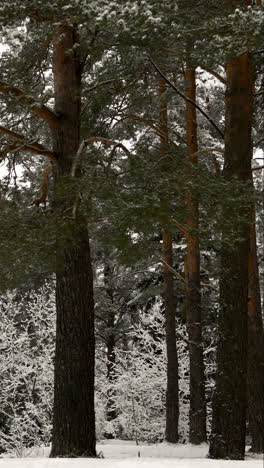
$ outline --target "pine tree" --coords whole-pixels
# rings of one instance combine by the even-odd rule
[[[228,226],[229,234],[224,229],[223,234],[221,260],[219,331],[219,340],[217,352],[217,370],[216,385],[213,404],[213,416],[211,440],[209,453],[212,458],[244,459],[245,446],[247,393],[246,395],[247,370],[247,342],[248,264],[249,242],[250,208],[249,203],[245,200],[239,208],[239,217],[237,211],[237,207],[229,202],[223,210],[223,225]],[[232,181],[237,198],[241,200],[240,190],[249,190],[251,175],[251,160],[252,144],[251,135],[253,88],[253,78],[252,57],[248,51],[228,62],[226,69],[227,90],[226,95],[225,148],[225,163],[223,176],[228,182]]]
[[[200,279],[200,258],[199,235],[199,203],[197,197],[190,188],[188,195],[187,202],[187,218],[186,223],[187,229],[186,233],[187,249],[185,265],[186,269],[186,296],[187,304],[186,309],[189,339],[190,371],[190,442],[197,444],[206,441],[206,414],[205,391],[205,383],[202,340],[201,323],[201,302]],[[186,101],[186,114],[187,146],[190,152],[191,164],[197,165],[198,160],[197,155],[198,150],[196,109],[191,102]],[[186,95],[192,102],[196,103],[196,81],[195,70],[190,69],[188,65],[185,73],[186,87]],[[192,179],[192,174],[190,168],[190,179]]]
[[[173,264],[173,248],[172,235],[167,219],[167,224],[162,229],[162,250],[164,265],[163,270],[165,321],[167,356],[167,380],[166,403],[166,440],[175,444],[178,440],[179,401],[178,390],[178,360],[176,342],[176,334],[175,309],[173,289],[173,275],[171,271]],[[168,140],[168,115],[166,91],[167,91],[167,83],[160,79],[159,84],[160,114],[160,129],[161,133],[160,140],[160,153],[161,157],[164,161],[164,167],[168,164],[167,158]],[[170,195],[165,193],[165,198],[161,198],[161,204],[165,205],[165,210],[169,213],[171,209],[170,204]]]

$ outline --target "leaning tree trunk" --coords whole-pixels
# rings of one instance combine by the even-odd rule
[[[252,58],[248,52],[228,62],[226,69],[227,82],[226,101],[225,145],[225,164],[223,174],[224,179],[229,183],[233,182],[235,188],[239,186],[240,194],[236,188],[237,200],[225,199],[223,209],[223,224],[227,226],[222,235],[220,295],[219,330],[219,340],[217,350],[217,367],[216,385],[213,401],[212,433],[209,453],[211,458],[243,459],[245,448],[246,413],[247,401],[247,367],[248,321],[247,317],[248,301],[248,265],[249,243],[250,205],[244,197],[239,207],[239,200],[250,185],[251,175],[251,153],[252,149],[251,134],[253,87]]]
[[[166,337],[167,361],[167,379],[166,402],[166,422],[165,437],[166,441],[173,443],[178,442],[179,399],[178,394],[178,359],[176,343],[176,335],[175,308],[173,294],[173,275],[169,268],[173,265],[172,235],[167,226],[162,229],[163,252],[164,270],[163,269],[164,287],[165,321]],[[167,104],[166,92],[167,88],[165,81],[161,80],[159,84],[160,110],[160,153],[162,158],[166,158],[166,154],[168,147],[168,127]],[[170,205],[169,207],[169,194],[162,202],[169,216]]]
[[[251,449],[252,452],[263,453],[264,449],[264,341],[263,326],[261,308],[261,301],[256,240],[255,213],[254,207],[252,205],[251,214],[249,262],[248,266],[249,270],[248,309],[248,401],[248,407],[249,429],[252,440]]]
[[[79,58],[74,47],[78,41],[77,32],[74,26],[67,25],[59,27],[54,46],[54,59],[53,66],[55,97],[55,112],[60,118],[61,126],[54,136],[54,151],[58,159],[55,178],[55,208],[58,220],[57,233],[57,270],[56,295],[57,317],[55,365],[55,383],[53,429],[51,457],[95,456],[94,374],[94,317],[93,284],[88,234],[86,221],[78,212],[76,193],[81,168],[77,168],[74,178],[72,172],[73,163],[80,141],[80,106],[81,72]]]
[[[197,196],[190,189],[187,198],[187,218],[186,223],[188,230],[186,237],[187,243],[187,251],[185,263],[186,273],[185,272],[186,286],[186,309],[189,344],[190,374],[190,403],[189,426],[189,441],[194,444],[199,444],[206,441],[206,412],[205,389],[205,379],[202,340],[201,317],[200,265],[199,226],[199,204]],[[198,159],[196,154],[198,150],[197,131],[196,108],[188,101],[186,101],[186,119],[187,141],[188,149],[191,155],[190,161],[192,165],[197,165]],[[196,102],[196,82],[195,71],[187,68],[185,75],[186,87],[186,96],[194,102]],[[190,177],[192,177],[192,171],[190,168]]]

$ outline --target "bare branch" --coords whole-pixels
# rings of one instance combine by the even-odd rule
[[[144,123],[150,128],[154,130],[161,138],[164,138],[165,136],[164,132],[159,127],[154,124],[150,120],[142,118],[134,114],[124,114],[118,123],[122,120],[126,119],[127,118]],[[178,148],[178,146],[172,139],[168,138],[168,143],[172,144],[174,147]],[[186,143],[182,137],[180,136],[174,131],[174,132],[177,136],[182,142]]]
[[[264,165],[262,166],[255,167],[250,170],[255,171],[256,171],[264,169]]]
[[[149,59],[153,66],[159,74],[174,91],[184,99],[188,102],[189,102],[199,110],[199,111],[210,123],[217,131],[224,140],[224,135],[222,131],[221,130],[202,108],[196,103],[183,94],[163,73],[158,67],[152,60],[150,57]]]
[[[166,266],[171,273],[181,281],[183,281],[187,286],[187,283],[183,277],[173,268],[165,261],[164,260],[159,258],[158,260],[164,265]],[[206,287],[211,289],[215,291],[216,292],[218,292],[218,289],[212,285],[210,284],[203,283],[199,284],[203,287]]]
[[[0,127],[0,132],[5,134],[11,137],[21,144],[18,144],[20,145],[14,143],[10,148],[9,150],[12,151],[19,149],[30,152],[34,154],[44,156],[49,158],[52,162],[56,163],[56,158],[53,152],[52,152],[48,150],[42,145],[36,142],[27,142],[24,136],[18,133],[1,126]]]
[[[81,157],[88,145],[96,142],[100,142],[106,145],[112,145],[116,147],[120,147],[129,157],[131,155],[130,151],[121,143],[117,142],[113,140],[109,140],[101,137],[93,137],[87,140],[83,140],[77,152],[76,158],[75,158],[72,166],[71,175],[73,178],[75,175],[77,166],[81,158]]]
[[[174,269],[164,260],[160,258],[158,260],[165,266],[167,267],[169,271],[181,281],[184,281],[182,282],[186,283],[184,277],[183,277]]]
[[[17,98],[17,103],[19,104],[26,105],[31,111],[37,115],[43,120],[48,123],[48,124],[52,130],[57,130],[60,126],[60,122],[57,116],[48,107],[41,103],[37,103],[32,97],[28,96],[21,90],[15,87],[11,86],[4,82],[0,82],[0,93],[9,96]]]
[[[176,225],[176,226],[186,237],[190,235],[190,233],[187,227],[186,227],[179,223],[175,220],[174,219],[170,219],[170,222],[175,225]]]
[[[38,208],[41,203],[43,203],[46,207],[47,190],[49,175],[52,171],[53,170],[53,166],[49,165],[45,170],[43,177],[42,189],[42,193],[41,197],[37,200],[36,200],[35,204]]]
[[[214,76],[222,83],[225,85],[227,84],[226,79],[221,75],[208,67],[204,65],[200,65],[201,68]]]
[[[223,154],[224,154],[224,150],[220,148],[206,148],[201,150],[200,150],[195,153],[192,153],[192,156],[200,156],[200,155],[212,152],[217,152]]]

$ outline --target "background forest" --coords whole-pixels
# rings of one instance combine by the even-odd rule
[[[1,111],[0,140],[0,312],[0,452],[15,451],[20,457],[34,446],[52,444],[51,456],[96,456],[96,440],[112,437],[139,441],[201,444],[209,440],[209,457],[243,459],[247,442],[253,452],[263,453],[264,429],[264,351],[263,322],[264,290],[264,147],[263,124],[264,86],[263,13],[261,1],[172,0],[68,1],[64,0],[3,2],[0,8],[1,41],[0,86]]]

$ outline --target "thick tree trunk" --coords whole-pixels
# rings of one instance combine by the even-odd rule
[[[216,386],[213,401],[212,433],[209,453],[212,458],[244,459],[247,395],[247,369],[248,319],[247,315],[248,305],[248,265],[249,243],[250,208],[244,199],[240,207],[239,200],[231,202],[228,199],[223,207],[223,217],[228,219],[228,233],[223,231],[221,262],[220,297],[219,328],[219,339],[217,351],[217,367]],[[251,135],[253,88],[252,60],[249,53],[245,53],[228,63],[226,71],[227,75],[225,147],[225,164],[223,176],[229,183],[233,180],[234,184],[241,183],[241,187],[246,186],[241,191],[241,197],[250,184],[251,174],[251,154],[252,150]],[[227,225],[225,218],[222,222]]]
[[[166,403],[166,426],[165,435],[166,441],[173,443],[177,443],[179,438],[178,431],[179,409],[178,386],[178,360],[176,342],[175,308],[173,294],[173,275],[166,265],[173,266],[172,234],[166,226],[162,231],[163,250],[164,270],[164,293],[165,315],[166,342],[167,356],[167,380]],[[160,129],[162,133],[160,140],[160,153],[163,158],[166,158],[166,154],[168,143],[168,126],[167,107],[166,92],[167,88],[165,83],[162,79],[159,83],[160,109]],[[169,194],[167,199],[163,201],[167,209],[169,215]]]
[[[263,453],[264,449],[264,343],[263,326],[261,308],[261,301],[256,239],[255,216],[255,211],[253,206],[251,212],[250,241],[250,245],[249,262],[248,266],[249,270],[248,311],[248,406],[249,428],[252,441],[251,452]]]
[[[190,373],[190,403],[189,426],[189,441],[194,444],[199,444],[206,441],[206,412],[205,389],[205,380],[203,354],[201,322],[201,303],[200,280],[200,264],[199,227],[199,203],[197,197],[189,191],[187,199],[187,218],[186,222],[189,233],[186,237],[187,243],[187,252],[185,264],[186,272],[185,278],[187,283],[186,292],[186,309],[189,345]],[[197,133],[196,108],[191,103],[186,101],[186,115],[187,145],[191,156],[190,160],[192,164],[196,165],[198,161],[195,154],[198,150]],[[187,69],[185,74],[186,86],[186,90],[185,94],[194,102],[196,102],[196,82],[195,71]],[[191,170],[190,177],[192,177]]]
[[[57,317],[55,364],[54,410],[51,457],[95,456],[94,374],[94,318],[93,283],[88,234],[85,219],[78,213],[76,193],[80,169],[77,168],[76,177],[71,176],[73,161],[80,143],[80,97],[81,75],[79,60],[74,48],[78,40],[75,28],[71,26],[60,26],[54,45],[54,60],[53,67],[55,90],[55,111],[61,122],[60,128],[54,135],[54,150],[58,160],[55,178],[55,208],[58,217],[57,238],[57,272],[56,295]]]

